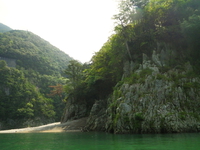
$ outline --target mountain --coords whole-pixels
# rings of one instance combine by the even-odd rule
[[[12,30],[11,28],[1,23],[0,24],[0,33],[3,32],[1,33],[6,32]]]
[[[66,81],[63,76],[63,72],[67,67],[72,58],[68,55],[40,37],[28,31],[12,30],[0,34],[0,103],[0,129],[4,129],[21,127],[34,126],[42,124],[56,121],[60,121],[61,115],[64,108],[64,104],[62,100],[65,96],[63,92],[62,86]],[[5,29],[4,26],[0,30]]]
[[[32,69],[40,73],[41,74],[54,75],[52,74],[57,75],[61,73],[66,67],[68,63],[72,58],[68,55],[57,48],[53,46],[48,42],[36,35],[30,32],[26,31],[13,30],[8,32],[0,34],[0,43],[2,43],[0,47],[0,57],[4,57],[17,60],[16,61],[16,65],[22,67],[26,69]]]

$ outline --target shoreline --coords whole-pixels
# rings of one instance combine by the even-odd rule
[[[86,125],[87,117],[85,118],[78,119],[76,120],[68,121],[64,123],[57,122],[35,127],[31,127],[15,129],[4,130],[0,130],[0,134],[7,133],[51,133],[68,132],[82,132],[82,128]]]

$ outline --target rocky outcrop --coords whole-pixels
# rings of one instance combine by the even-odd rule
[[[94,131],[105,131],[105,118],[107,117],[105,112],[107,107],[105,106],[107,106],[106,101],[100,100],[98,101],[96,101],[93,106],[90,112],[89,118],[88,118],[86,126],[84,128],[85,131],[89,131],[87,130]]]
[[[200,131],[200,96],[199,92],[200,86],[200,79],[192,75],[192,68],[190,64],[186,62],[185,66],[178,66],[173,69],[168,70],[164,69],[162,64],[154,51],[151,61],[147,59],[146,55],[143,56],[143,64],[141,64],[140,68],[133,73],[127,80],[124,80],[124,83],[115,90],[112,97],[109,102],[109,106],[106,111],[107,116],[106,129],[107,131],[117,133],[158,133],[181,132],[193,132]]]
[[[75,99],[71,98],[72,99],[68,99],[68,101],[67,101],[65,109],[64,114],[61,120],[62,123],[67,122],[69,120],[73,120],[85,117],[87,113],[87,107],[86,102],[82,101],[77,102]]]
[[[189,132],[195,132],[200,131],[200,92],[199,94],[200,86],[200,79],[194,75],[191,64],[187,63],[181,66],[177,66],[170,70],[167,66],[168,62],[166,62],[168,55],[164,56],[166,54],[163,50],[161,55],[154,52],[150,60],[144,53],[143,58],[143,62],[137,70],[133,71],[133,63],[126,64],[125,73],[121,82],[116,87],[111,97],[106,101],[107,105],[106,110],[104,105],[100,101],[95,103],[90,114],[87,125],[87,130],[101,130],[116,133],[166,133]],[[127,68],[131,68],[128,71]]]

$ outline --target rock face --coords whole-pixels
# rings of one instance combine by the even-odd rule
[[[107,117],[105,112],[107,107],[106,107],[107,105],[105,101],[101,100],[98,101],[96,101],[92,108],[90,112],[90,113],[89,117],[90,116],[87,121],[87,124],[84,129],[87,131],[89,130],[92,131],[96,130],[97,131],[105,131],[105,118]]]
[[[73,99],[69,99],[67,102],[65,111],[62,119],[61,120],[62,123],[67,122],[69,120],[73,120],[85,117],[87,112],[87,106],[85,102],[84,101],[78,102],[77,102]]]
[[[123,77],[123,84],[119,84],[116,86],[112,96],[107,101],[107,105],[106,110],[102,102],[96,102],[93,107],[88,120],[87,127],[86,125],[87,130],[101,130],[116,133],[166,133],[189,132],[195,132],[200,131],[200,79],[194,75],[190,64],[188,63],[182,66],[178,66],[173,69],[169,69],[164,65],[168,62],[160,61],[161,57],[154,52],[150,61],[144,53],[143,58],[143,62],[140,67],[129,75],[128,74]],[[129,70],[132,70],[131,66]]]

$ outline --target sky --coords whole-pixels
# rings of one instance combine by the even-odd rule
[[[114,25],[113,15],[117,13],[117,0],[0,0],[0,22],[14,29],[19,30],[26,30],[34,33],[46,40],[58,48],[66,53],[73,58],[83,63],[85,62],[89,62],[95,52],[99,51],[103,44],[107,41],[109,36],[113,33]]]

